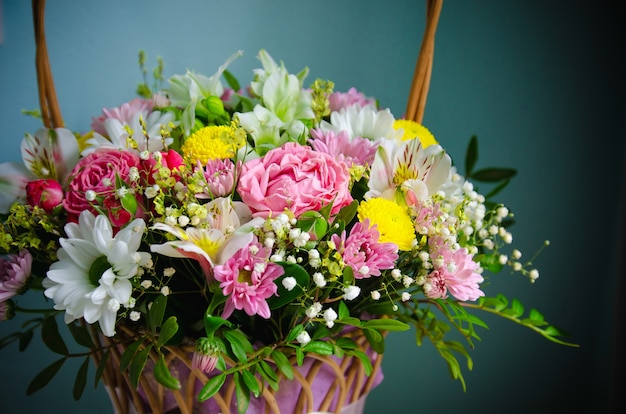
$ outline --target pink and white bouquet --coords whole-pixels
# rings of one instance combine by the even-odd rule
[[[60,313],[73,333],[89,327],[114,340],[122,331],[159,346],[178,341],[195,341],[194,367],[218,377],[245,370],[271,382],[271,375],[242,353],[269,356],[282,371],[289,370],[282,355],[361,353],[342,336],[347,329],[362,329],[376,352],[383,353],[386,332],[416,329],[417,343],[429,338],[450,366],[452,375],[464,384],[456,356],[467,357],[481,322],[474,310],[500,314],[560,344],[562,333],[535,311],[527,315],[519,303],[499,295],[487,296],[483,281],[506,267],[534,282],[539,273],[512,245],[512,215],[505,205],[491,200],[516,172],[506,168],[475,169],[478,141],[471,139],[463,176],[437,139],[421,124],[396,116],[356,89],[335,92],[332,81],[318,80],[306,86],[307,68],[294,75],[262,49],[251,82],[243,88],[227,69],[241,53],[234,54],[213,76],[188,71],[165,80],[157,70],[153,88],[142,82],[138,98],[93,118],[91,131],[78,133],[62,128],[40,130],[22,140],[23,165],[0,164],[1,210],[0,252],[0,319],[7,320],[21,310],[20,295],[39,290],[48,309],[23,331],[2,339],[0,347],[21,339]],[[171,387],[179,386],[166,369],[156,380]],[[476,182],[490,182],[494,188],[486,196],[477,191]],[[226,367],[223,356],[246,362],[245,367]],[[239,382],[245,396],[259,391],[247,382]],[[467,340],[463,344],[446,336],[451,328]]]

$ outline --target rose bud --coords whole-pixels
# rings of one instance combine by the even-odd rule
[[[29,181],[26,185],[26,190],[27,204],[31,206],[37,206],[44,209],[47,213],[51,213],[53,209],[61,203],[63,199],[63,190],[60,183],[58,181],[51,179],[39,179],[37,180]]]

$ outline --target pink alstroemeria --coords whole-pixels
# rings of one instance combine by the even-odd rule
[[[33,135],[27,133],[21,142],[21,153],[24,164],[33,175],[33,178],[49,178],[54,179],[60,182],[64,182],[70,172],[78,162],[80,156],[78,142],[75,135],[70,130],[63,128],[50,129],[46,128],[41,128]]]
[[[379,233],[375,225],[370,228],[368,218],[365,221],[356,223],[346,238],[345,229],[340,236],[335,233],[332,237],[332,241],[336,246],[337,250],[341,255],[344,262],[353,269],[354,277],[358,279],[367,278],[374,276],[381,276],[381,269],[391,269],[395,267],[395,262],[398,258],[398,248],[396,244],[388,242],[384,243],[378,243]]]
[[[10,254],[0,258],[0,302],[3,302],[12,297],[22,292],[26,285],[31,275],[32,261],[32,257],[29,251],[24,249],[17,254]]]
[[[222,265],[214,266],[214,278],[220,282],[223,294],[227,296],[222,318],[227,319],[235,309],[244,310],[248,316],[258,315],[266,319],[270,318],[271,312],[266,300],[277,293],[277,286],[273,281],[284,273],[284,269],[279,265],[269,261],[271,249],[261,245],[255,237],[249,245],[239,250]]]
[[[451,157],[438,145],[431,145],[424,149],[419,140],[401,141],[385,140],[380,142],[370,173],[370,179],[368,183],[369,191],[365,194],[365,198],[380,197],[392,200],[403,200],[410,206],[414,206],[428,197],[436,193],[448,178],[451,166]]]
[[[9,212],[11,205],[17,201],[23,201],[26,197],[26,186],[31,176],[29,171],[21,164],[14,162],[7,162],[3,163],[0,163],[0,214],[6,214]]]

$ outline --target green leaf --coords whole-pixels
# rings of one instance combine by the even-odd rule
[[[380,330],[387,331],[405,331],[410,329],[410,326],[407,324],[398,320],[392,319],[374,319],[366,321],[361,324],[363,328]]]
[[[31,395],[40,389],[46,386],[59,370],[66,360],[66,357],[63,357],[48,366],[38,373],[30,383],[27,388],[26,394]]]
[[[129,369],[129,375],[132,387],[136,388],[138,385],[139,379],[147,361],[147,359],[152,348],[152,344],[148,344],[148,345],[137,353],[131,362]]]
[[[161,354],[155,365],[154,370],[154,374],[156,381],[165,387],[172,390],[180,390],[181,386],[179,379],[173,376],[170,371],[165,361],[164,355]]]
[[[247,410],[250,400],[250,392],[237,371],[233,375],[233,379],[235,383],[235,390],[236,398],[237,402],[238,414],[245,414]]]
[[[58,328],[55,317],[53,316],[45,318],[42,325],[41,330],[42,339],[45,345],[52,351],[58,354],[64,355],[68,355],[68,350],[66,345],[63,339],[59,333]]]
[[[124,194],[120,199],[121,206],[133,217],[135,216],[137,209],[138,204],[134,194],[133,194],[129,192],[129,193]]]
[[[323,341],[311,341],[302,347],[305,352],[312,352],[321,355],[333,355],[333,345],[327,342]]]
[[[174,316],[170,316],[165,322],[160,330],[157,344],[157,348],[159,348],[166,344],[178,331],[179,327],[177,322],[177,318]]]
[[[88,355],[85,359],[79,368],[75,380],[73,388],[73,396],[74,400],[78,401],[81,397],[83,393],[86,384],[87,378],[87,374],[90,361],[90,357]]]
[[[305,354],[301,347],[297,347],[299,348],[296,348],[296,362],[298,366],[302,366],[303,362],[304,362]]]
[[[92,340],[90,333],[85,325],[79,325],[75,322],[67,325],[70,332],[76,343],[88,348],[92,349],[96,348]]]
[[[285,340],[288,343],[294,341],[300,333],[304,330],[304,326],[300,324],[298,324],[290,331]]]
[[[371,360],[371,358],[364,352],[360,350],[354,350],[349,352],[349,354],[354,356],[358,358],[363,366],[366,374],[368,377],[373,371],[373,366]]]
[[[473,135],[470,139],[466,152],[465,161],[465,173],[466,177],[470,177],[472,174],[472,172],[478,158],[478,140],[476,135]]]
[[[139,347],[143,342],[145,338],[139,338],[139,339],[127,346],[120,360],[120,372],[124,372],[130,364],[136,353]]]
[[[516,170],[512,168],[497,168],[494,167],[490,168],[486,168],[475,172],[470,176],[474,180],[484,182],[497,182],[503,180],[509,179],[513,177],[517,174]]]
[[[351,204],[340,209],[336,216],[335,221],[339,220],[345,223],[350,223],[356,215],[359,206],[359,202],[355,199]]]
[[[154,336],[157,330],[161,325],[164,316],[167,303],[167,296],[162,295],[158,295],[152,303],[148,311],[147,320],[149,329]]]
[[[220,317],[211,315],[207,313],[204,318],[204,324],[206,335],[209,339],[213,338],[214,334],[221,326],[226,325],[231,325],[228,321]]]
[[[97,386],[106,368],[108,359],[111,352],[107,349],[103,354],[99,364],[96,369],[96,371],[94,379],[94,388],[97,388]],[[120,372],[124,372],[121,369],[120,367]]]
[[[264,361],[260,361],[258,365],[260,369],[258,371],[262,376],[274,390],[278,390],[278,376],[277,374],[268,363]]]
[[[342,276],[344,284],[350,285],[354,284],[354,279],[355,281],[353,270],[351,266],[345,266]]]
[[[350,312],[349,309],[343,300],[339,302],[337,314],[338,312],[338,319],[341,320],[350,316]]]
[[[328,224],[327,220],[320,212],[316,211],[307,211],[301,215],[298,219],[296,226],[303,231],[308,232],[313,232],[315,235],[317,240],[321,239],[326,233],[328,229]]]
[[[277,294],[271,297],[267,300],[270,309],[278,309],[292,302],[292,301],[303,293],[302,286],[309,286],[309,273],[301,266],[297,264],[287,263],[280,263],[284,270],[284,274],[275,281],[277,288]],[[294,277],[298,283],[290,292],[283,286],[282,281],[286,277]]]
[[[241,362],[247,362],[248,358],[247,357],[248,352],[253,353],[253,348],[249,341],[244,334],[239,331],[233,330],[224,330],[224,336],[230,345],[232,351],[234,356]]]
[[[279,350],[274,350],[271,355],[271,357],[275,363],[277,367],[284,376],[289,379],[293,379],[293,368],[291,363],[287,357]]]
[[[22,332],[20,336],[19,337],[19,348],[18,348],[20,352],[24,351],[28,346],[30,344],[33,337],[33,331],[34,330],[30,329],[29,330]]]
[[[363,332],[370,345],[375,352],[379,354],[383,354],[385,346],[384,345],[384,338],[377,330],[371,329],[363,329]]]
[[[202,402],[207,400],[217,393],[221,388],[225,381],[227,377],[225,373],[221,373],[211,378],[210,378],[200,391],[198,394],[198,400]]]
[[[509,185],[511,180],[510,179],[506,179],[495,187],[485,195],[485,199],[488,200],[492,199],[494,196],[498,194],[505,188]]]
[[[257,381],[254,375],[248,370],[243,370],[241,371],[240,371],[243,380],[246,385],[247,388],[252,392],[255,397],[259,397],[261,390]]]
[[[230,88],[237,92],[241,89],[239,82],[235,76],[229,71],[224,69],[223,74],[223,75],[226,81]]]

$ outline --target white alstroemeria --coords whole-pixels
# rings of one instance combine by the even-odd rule
[[[398,201],[404,201],[409,205],[413,205],[436,193],[449,176],[451,165],[451,159],[441,146],[436,144],[424,149],[418,139],[398,142],[389,140],[380,142],[370,173],[369,190],[365,195],[366,199],[377,197]]]
[[[389,109],[379,110],[373,105],[363,106],[356,104],[343,108],[340,111],[331,113],[330,118],[330,122],[324,120],[320,124],[320,128],[324,131],[331,131],[338,133],[342,131],[346,131],[351,139],[358,137],[370,139],[376,142],[385,140],[400,141],[401,137],[401,131],[396,130],[394,127],[395,118]]]
[[[96,132],[86,142],[87,147],[82,151],[81,155],[85,156],[99,148],[133,149],[139,152],[146,151],[151,153],[163,150],[167,146],[173,142],[173,138],[163,136],[164,131],[169,132],[174,122],[175,115],[171,112],[152,111],[149,115],[145,110],[135,113],[128,124],[124,123],[117,119],[113,118],[109,118],[104,121],[104,127],[108,136],[104,136]]]
[[[26,197],[26,193],[25,189],[26,185],[30,179],[31,174],[24,165],[14,162],[6,162],[4,163],[0,163],[0,214],[7,214],[12,204],[18,201],[23,201]]]
[[[89,325],[98,322],[104,335],[111,337],[115,334],[115,325],[119,304],[128,306],[131,299],[132,287],[130,279],[137,274],[140,266],[150,261],[151,257],[148,252],[138,252],[145,227],[143,219],[136,219],[123,228],[114,237],[111,224],[104,215],[95,216],[87,210],[80,214],[78,223],[67,223],[64,229],[68,237],[59,239],[61,246],[58,252],[58,261],[51,265],[43,282],[45,296],[54,300],[56,310],[65,310],[65,322],[70,323],[76,319],[83,318]]]
[[[167,232],[175,236],[178,240],[169,241],[162,244],[154,244],[150,246],[152,252],[158,253],[169,257],[182,258],[188,258],[198,261],[207,277],[211,275],[214,265],[223,263],[240,249],[251,243],[253,239],[253,226],[242,226],[242,223],[247,223],[252,217],[249,208],[241,203],[233,203],[229,197],[215,199],[206,205],[208,214],[206,220],[197,227],[188,227],[184,228],[163,223],[157,223],[150,228],[154,230],[159,230]]]
[[[256,105],[252,112],[236,113],[242,127],[248,131],[254,140],[256,148],[260,148],[262,153],[269,149],[277,147],[290,140],[297,141],[306,134],[307,128],[301,119],[313,119],[315,115],[312,106],[312,99],[311,92],[303,87],[303,82],[308,73],[306,68],[297,75],[290,74],[283,64],[278,65],[265,50],[260,50],[258,57],[263,65],[263,69],[256,69],[254,80],[251,84],[251,92],[261,100],[262,105]]]
[[[221,82],[221,77],[231,62],[242,55],[243,51],[239,51],[229,57],[224,64],[219,67],[216,73],[209,77],[189,70],[183,75],[174,75],[168,79],[169,86],[166,90],[171,105],[179,108],[183,108],[182,121],[186,135],[189,135],[194,124],[196,105],[205,98],[212,96],[221,97],[224,92],[224,87]]]
[[[51,178],[63,183],[69,173],[78,162],[80,156],[78,143],[76,137],[70,130],[63,128],[47,129],[49,128],[41,128],[33,135],[26,133],[21,142],[21,153],[24,164],[29,171],[37,178]]]

